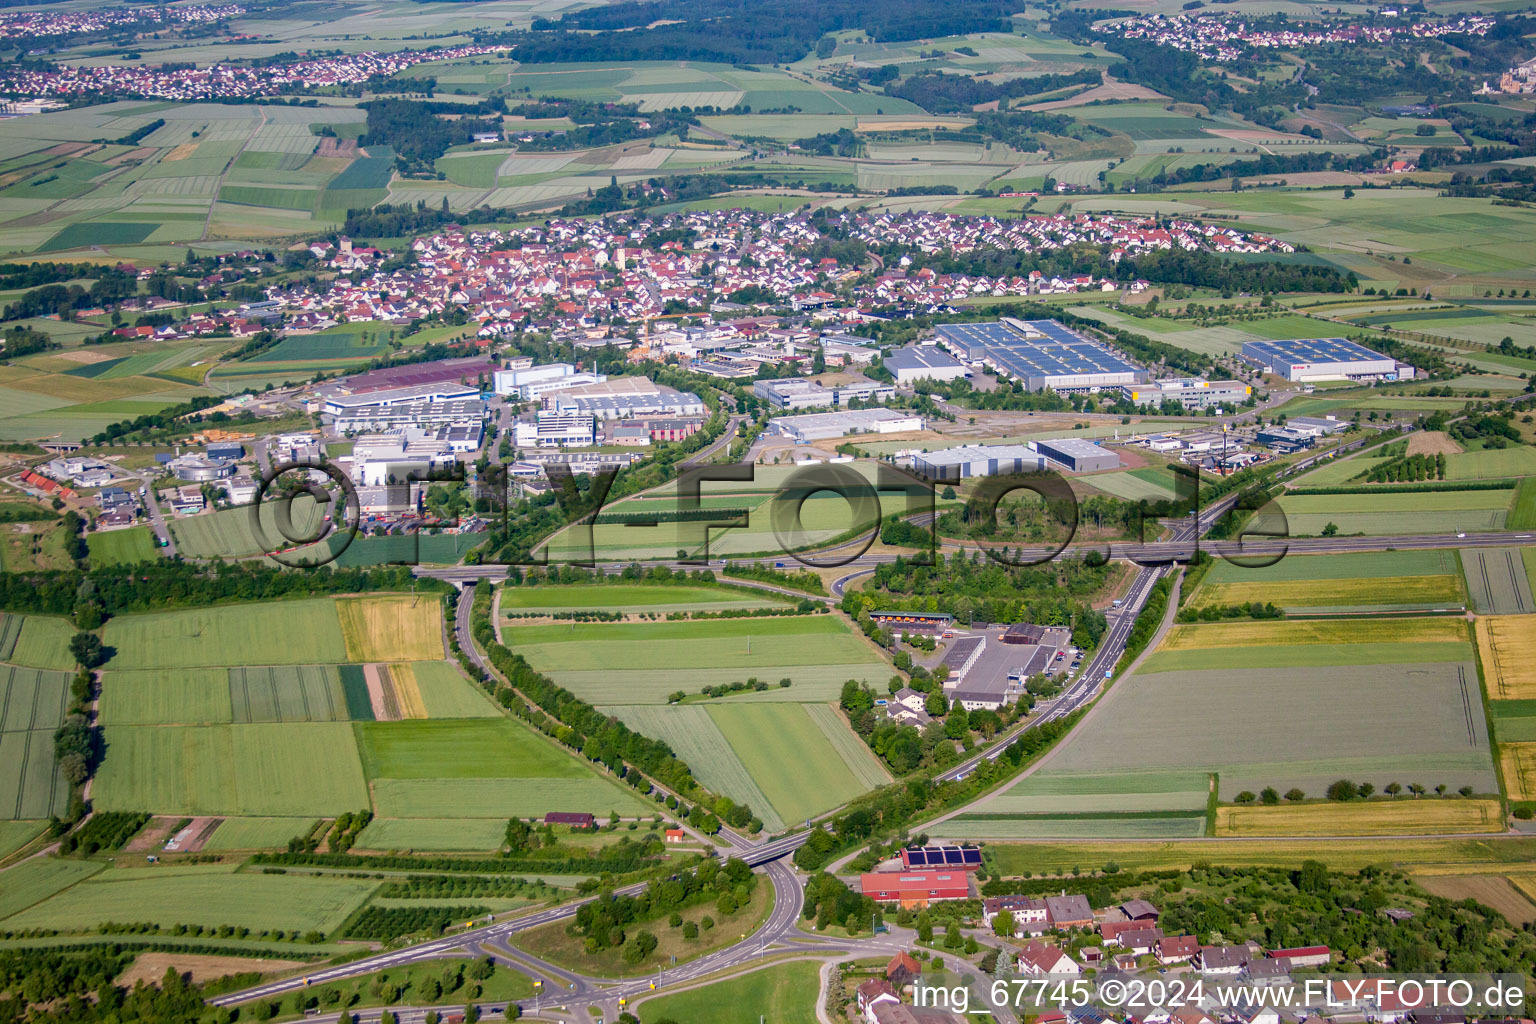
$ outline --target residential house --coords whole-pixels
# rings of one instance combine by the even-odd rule
[[[894,988],[898,991],[910,984],[921,974],[921,967],[917,961],[904,951],[898,953],[888,962],[886,970],[886,978]]]
[[[1159,942],[1164,936],[1159,928],[1151,928],[1144,927],[1134,930],[1121,932],[1119,936],[1119,942],[1124,951],[1135,956],[1147,955],[1153,952]]]
[[[1080,894],[1068,894],[1064,892],[1058,896],[1049,896],[1045,898],[1050,924],[1058,930],[1066,930],[1072,928],[1087,928],[1093,924],[1094,917],[1092,909],[1086,897]]]
[[[856,988],[856,1004],[859,1012],[864,1015],[867,1021],[874,1021],[874,1007],[878,1002],[899,1003],[899,998],[896,991],[888,980],[882,978],[868,979]]]
[[[1017,959],[1019,973],[1032,975],[1051,974],[1077,975],[1081,973],[1081,967],[1059,947],[1048,944],[1038,939],[1032,939],[1020,949]]]
[[[1167,965],[1188,962],[1199,952],[1200,948],[1197,937],[1191,935],[1163,937],[1158,943],[1156,955],[1160,964]]]
[[[1026,935],[1037,935],[1043,933],[1049,925],[1049,914],[1045,900],[1021,895],[1006,895],[998,897],[988,897],[983,900],[983,916],[986,926],[990,928],[997,915],[1005,911],[1012,915],[1014,922],[1014,937],[1022,937]]]
[[[1197,966],[1204,975],[1238,975],[1251,958],[1249,949],[1245,946],[1202,946],[1199,953]]]

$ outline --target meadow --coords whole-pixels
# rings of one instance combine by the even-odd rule
[[[314,818],[273,817],[229,817],[222,821],[204,846],[208,851],[239,850],[254,850],[282,848],[290,837],[308,835],[315,823]]]
[[[192,558],[241,558],[289,548],[293,546],[280,528],[276,503],[266,502],[260,506],[260,531],[252,524],[250,506],[233,507],[170,520],[170,529],[179,552]],[[325,507],[314,501],[300,498],[288,503],[292,534],[297,537],[311,536],[318,531]]]
[[[96,568],[133,564],[144,561],[152,561],[158,559],[159,551],[152,533],[148,527],[143,526],[107,532],[92,532],[86,537],[91,565]]]
[[[469,818],[446,818],[442,819],[375,819],[359,834],[357,848],[377,850],[451,852],[498,850],[504,844],[507,821],[502,818],[475,819]]]

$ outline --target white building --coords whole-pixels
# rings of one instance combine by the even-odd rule
[[[594,420],[591,415],[569,414],[540,410],[534,422],[520,421],[514,426],[514,442],[518,448],[591,447],[596,443]]]
[[[905,384],[921,379],[944,381],[952,380],[967,376],[970,371],[964,364],[936,345],[917,345],[897,350],[886,355],[883,361],[884,368],[891,373],[897,382]]]

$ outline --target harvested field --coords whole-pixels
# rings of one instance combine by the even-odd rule
[[[1485,616],[1477,618],[1475,631],[1488,697],[1493,700],[1513,700],[1536,699],[1536,618],[1521,616]]]
[[[1475,875],[1431,875],[1415,876],[1415,881],[1423,888],[1434,895],[1454,901],[1472,899],[1496,911],[1517,927],[1536,920],[1536,903],[1507,876],[1473,874]],[[1523,879],[1528,886],[1536,879],[1525,875]]]
[[[401,716],[392,685],[387,685],[385,681],[387,667],[375,664],[370,664],[362,667],[363,676],[365,681],[372,720],[385,722],[398,721]]]
[[[303,965],[303,961],[203,954],[146,952],[140,954],[128,968],[115,979],[115,984],[130,989],[140,982],[150,985],[159,985],[168,969],[174,969],[188,982],[201,983],[232,975],[251,973],[276,973]]]
[[[1500,764],[1507,794],[1510,800],[1523,801],[1536,800],[1536,743],[1501,743],[1499,747]]]
[[[1331,836],[1500,832],[1506,829],[1498,800],[1425,798],[1267,806],[1222,806],[1217,809],[1216,836]]]
[[[1420,454],[1431,455],[1444,454],[1448,455],[1461,453],[1464,449],[1443,431],[1417,431],[1409,436],[1407,448],[1407,455]]]
[[[1348,620],[1330,621],[1250,620],[1202,624],[1177,625],[1169,632],[1161,650],[1205,649],[1209,648],[1322,644],[1387,643],[1403,644],[1468,641],[1466,622],[1452,618],[1418,618],[1371,621]]]
[[[1287,610],[1337,610],[1399,607],[1416,610],[1463,605],[1466,597],[1460,577],[1449,575],[1416,576],[1318,580],[1314,581],[1279,581],[1206,584],[1200,587],[1192,607],[1220,606],[1253,602],[1269,602]]]
[[[397,662],[441,660],[445,655],[442,632],[441,604],[436,597],[401,596],[339,600],[335,604],[347,650],[347,660],[355,662]]]

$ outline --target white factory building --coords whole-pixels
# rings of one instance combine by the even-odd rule
[[[877,408],[780,417],[770,421],[769,428],[771,432],[792,438],[799,443],[854,434],[881,434],[923,430],[926,423],[921,416],[897,410]]]
[[[889,371],[897,382],[903,384],[922,379],[948,381],[967,376],[970,372],[967,366],[935,344],[912,346],[896,350],[886,355],[883,360],[884,368]]]
[[[1413,379],[1417,373],[1412,366],[1343,338],[1313,338],[1254,341],[1243,344],[1241,359],[1265,372],[1279,376],[1291,381],[1364,380],[1388,380]]]

